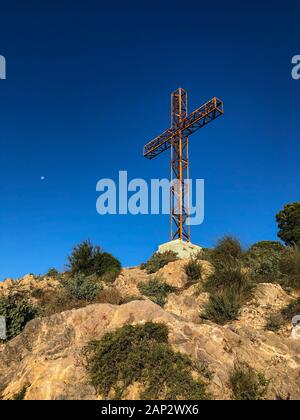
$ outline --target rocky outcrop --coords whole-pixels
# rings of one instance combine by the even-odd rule
[[[263,373],[271,380],[267,398],[274,399],[278,397],[300,399],[300,343],[292,339],[280,337],[273,333],[255,329],[253,326],[236,323],[223,327],[210,323],[197,324],[185,320],[173,313],[167,311],[149,301],[133,301],[125,305],[117,306],[106,304],[96,304],[44,318],[34,320],[28,323],[24,331],[17,337],[0,347],[0,381],[3,399],[10,398],[24,386],[28,386],[25,399],[97,399],[94,389],[89,385],[84,364],[83,349],[90,340],[100,339],[106,332],[111,331],[127,323],[134,324],[149,321],[166,323],[169,328],[169,342],[175,350],[187,354],[210,371],[212,377],[210,389],[216,399],[230,399],[229,375],[236,365],[244,362]],[[128,398],[136,398],[134,391]]]
[[[265,327],[270,315],[275,314],[288,305],[296,296],[286,293],[279,285],[266,283],[258,284],[242,310],[239,319],[224,326],[220,326],[204,320],[200,317],[209,299],[209,294],[204,292],[202,286],[212,269],[208,262],[202,261],[203,274],[202,281],[196,285],[191,285],[183,268],[188,260],[177,260],[160,269],[156,274],[178,289],[175,293],[169,294],[164,309],[147,299],[134,301],[118,306],[107,304],[94,304],[31,321],[20,335],[5,344],[0,344],[0,393],[4,399],[10,399],[25,386],[27,387],[25,399],[99,399],[88,380],[85,367],[84,348],[92,340],[100,339],[104,334],[128,323],[135,324],[149,321],[166,323],[169,328],[169,341],[174,350],[187,354],[206,372],[210,373],[211,380],[209,390],[216,399],[231,399],[232,395],[229,383],[229,377],[235,366],[246,363],[266,376],[270,381],[267,399],[283,398],[300,399],[300,341],[291,338],[290,326],[279,333],[266,331]],[[0,284],[0,297],[9,293],[26,292],[33,301],[37,290],[54,292],[59,286],[59,281],[54,278],[28,275],[17,281],[8,279]],[[113,285],[123,297],[142,297],[137,285],[154,277],[137,267],[124,269]],[[129,388],[126,398],[135,399],[139,397],[140,384],[135,384]]]
[[[124,268],[121,273],[115,281],[114,284],[123,297],[130,296],[142,296],[138,288],[139,283],[147,282],[150,277],[146,272],[138,267],[131,268]]]
[[[247,304],[243,308],[238,322],[243,325],[249,325],[257,329],[264,329],[270,316],[277,313],[294,300],[296,296],[287,294],[280,285],[269,283],[261,283],[256,286],[253,292],[253,296]]]
[[[191,322],[200,323],[201,321],[200,315],[203,313],[205,306],[209,299],[209,293],[199,293],[199,285],[194,285],[178,293],[171,293],[168,297],[167,302],[164,308],[167,311],[177,315],[186,320]]]
[[[177,288],[181,288],[185,287],[188,283],[188,278],[184,268],[189,261],[188,259],[180,259],[182,260],[177,260],[168,264],[159,270],[157,271],[156,275],[162,277],[169,284]],[[203,273],[202,276],[202,281],[204,282],[213,269],[211,265],[208,261],[199,261],[199,264],[201,264]]]
[[[17,280],[7,279],[0,283],[0,297],[15,293],[24,293],[30,296],[32,292],[39,290],[44,292],[49,291],[55,291],[59,286],[59,282],[57,278],[45,276],[41,277],[36,276],[29,274]],[[35,298],[31,296],[31,300],[35,302]]]

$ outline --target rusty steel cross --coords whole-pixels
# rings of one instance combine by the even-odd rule
[[[190,114],[188,116],[188,104],[187,93],[184,89],[180,88],[171,94],[171,127],[144,146],[143,156],[151,160],[166,150],[171,148],[171,176],[170,199],[170,240],[179,239],[190,242],[190,226],[187,226],[186,222],[189,217],[189,202],[188,191],[185,187],[185,180],[189,178],[189,160],[188,156],[189,136],[204,126],[224,113],[223,102],[219,99],[215,97]]]

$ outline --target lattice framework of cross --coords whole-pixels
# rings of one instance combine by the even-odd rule
[[[170,128],[145,145],[143,151],[144,158],[151,159],[156,157],[166,150],[171,149],[171,171],[170,204],[170,241],[178,239],[190,242],[190,226],[186,223],[190,216],[189,207],[190,200],[189,195],[188,184],[184,181],[189,179],[189,136],[223,114],[224,110],[223,101],[215,97],[188,115],[188,98],[187,93],[182,87],[171,94],[171,124]]]

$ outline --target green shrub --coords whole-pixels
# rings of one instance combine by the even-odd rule
[[[61,287],[54,291],[46,291],[39,297],[38,301],[38,305],[41,311],[41,316],[50,316],[54,314],[64,312],[69,310],[81,308],[88,305],[90,302],[83,300],[79,300],[74,298],[69,294],[65,288]]]
[[[278,224],[279,231],[278,236],[285,244],[289,246],[300,245],[300,202],[294,202],[296,203],[287,204],[282,211],[281,211],[276,215],[276,219]]]
[[[43,289],[40,288],[36,288],[31,291],[31,297],[36,298],[34,299],[39,299],[43,297],[45,292]]]
[[[242,305],[250,295],[252,288],[251,280],[247,271],[240,260],[231,258],[227,262],[223,261],[223,263],[216,267],[214,272],[209,277],[204,287],[210,294],[210,298],[205,310],[203,317],[217,323],[222,325],[229,321],[235,320],[239,315]]]
[[[240,293],[235,290],[231,288],[226,288],[225,290],[216,292],[210,295],[209,301],[206,306],[202,317],[218,324],[223,325],[230,321],[236,320],[239,316],[242,305],[242,299]]]
[[[289,287],[298,290],[300,290],[300,247],[288,247],[285,251],[281,256],[279,263],[279,268],[282,275],[282,286]]]
[[[230,377],[230,384],[232,389],[233,395],[235,400],[263,400],[268,388],[269,382],[263,374],[257,372],[253,369],[246,365],[242,367],[236,368],[232,373]]]
[[[37,308],[33,307],[29,301],[25,296],[18,294],[12,294],[5,297],[0,297],[0,316],[4,316],[6,319],[6,325],[7,339],[9,340],[20,334],[28,322],[37,316],[38,312]]]
[[[126,325],[111,333],[106,334],[100,341],[91,342],[86,349],[87,369],[91,383],[98,394],[105,398],[121,399],[129,386],[137,382],[143,386],[140,396],[141,399],[187,399],[202,400],[208,398],[205,384],[199,379],[194,379],[192,375],[193,369],[193,363],[187,356],[174,352],[168,344],[168,330],[166,325],[149,322],[142,325],[131,326]]]
[[[154,302],[159,305],[163,307],[165,305],[168,294],[176,291],[177,289],[170,285],[166,283],[162,277],[154,277],[147,282],[138,284],[138,288],[141,293],[149,298]]]
[[[112,282],[117,278],[121,271],[121,264],[118,259],[117,259],[112,255],[108,253],[104,252],[102,253],[96,253],[94,257],[93,266],[93,273],[97,274],[99,276],[105,276],[106,274],[106,281],[111,282]]]
[[[201,280],[202,276],[202,265],[195,259],[191,259],[184,267],[184,269],[189,281],[193,283],[195,283]]]
[[[55,278],[59,276],[59,274],[58,270],[57,270],[54,268],[50,268],[47,273],[46,276],[50,277],[54,277]]]
[[[99,293],[102,289],[102,287],[98,282],[97,284],[97,279],[93,276],[86,276],[80,273],[73,276],[66,281],[65,280],[64,286],[69,295],[73,298],[80,300],[90,301],[94,301]]]
[[[256,283],[261,282],[278,282],[281,275],[279,265],[280,259],[283,251],[275,249],[271,247],[262,247],[252,246],[245,256],[245,264],[251,271],[251,275]]]
[[[102,281],[108,285],[109,285],[113,284],[120,274],[120,270],[116,269],[112,269],[101,276],[101,281]]]
[[[228,288],[236,290],[238,293],[242,293],[246,294],[250,290],[251,286],[251,282],[248,274],[241,263],[237,260],[229,260],[218,267],[215,270],[209,277],[204,287],[208,291],[212,293],[216,291],[223,291]]]
[[[259,249],[260,250],[272,251],[276,251],[279,252],[284,250],[285,248],[283,244],[282,246],[282,243],[278,241],[261,241],[254,244],[249,248],[249,252]]]
[[[69,262],[69,266],[71,270],[72,274],[83,274],[87,276],[94,274],[98,276],[103,276],[110,272],[110,281],[114,281],[121,271],[121,265],[119,261],[115,257],[108,253],[102,252],[101,248],[97,246],[93,246],[90,241],[84,241],[84,242],[74,247],[71,256],[68,258]]]
[[[215,248],[210,251],[210,260],[216,268],[217,267],[221,266],[225,263],[230,260],[240,260],[243,256],[243,250],[241,244],[239,240],[231,236],[227,236],[220,240],[218,242]]]
[[[97,303],[107,303],[115,305],[120,305],[125,302],[122,296],[118,290],[114,287],[110,287],[110,288],[105,289],[100,292],[96,299]]]
[[[73,248],[72,254],[68,257],[69,263],[70,268],[72,273],[83,273],[87,275],[93,274],[93,263],[95,255],[101,253],[100,247],[94,247],[90,241],[84,241],[78,245]]]
[[[144,269],[150,274],[157,272],[160,269],[169,263],[177,260],[178,258],[177,253],[176,253],[172,251],[168,251],[164,252],[158,252],[153,255],[146,263],[141,265],[141,268]]]

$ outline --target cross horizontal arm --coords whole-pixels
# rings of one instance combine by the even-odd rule
[[[223,102],[216,97],[211,100],[186,117],[176,129],[169,129],[145,145],[143,153],[145,158],[152,159],[171,147],[173,139],[180,133],[185,137],[187,137],[224,113],[223,106]]]

